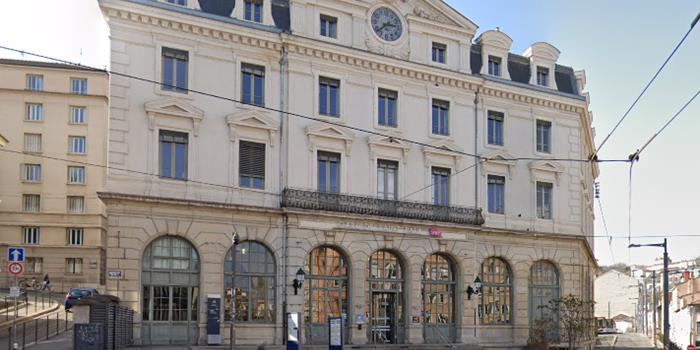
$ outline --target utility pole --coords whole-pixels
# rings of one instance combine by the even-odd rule
[[[656,346],[656,339],[657,319],[657,314],[656,316],[657,311],[656,302],[657,302],[656,293],[656,274],[654,269],[652,272],[652,297],[653,319],[653,330],[652,330],[654,346]]]
[[[664,304],[663,302],[664,311],[664,330],[663,334],[664,338],[664,349],[670,349],[670,336],[669,307],[669,275],[668,264],[667,239],[665,238],[663,243],[664,253],[664,267],[663,290]]]

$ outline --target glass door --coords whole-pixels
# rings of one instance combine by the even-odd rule
[[[380,292],[373,292],[372,297],[371,334],[373,343],[378,344],[391,344],[396,343],[396,312],[397,302],[396,293]]]

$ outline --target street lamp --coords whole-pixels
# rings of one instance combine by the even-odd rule
[[[471,300],[471,296],[475,294],[477,295],[481,292],[482,282],[478,275],[474,281],[474,286],[476,287],[472,288],[471,286],[467,286],[467,290],[466,291],[468,296],[468,300]]]
[[[293,281],[294,294],[297,295],[298,293],[298,289],[302,287],[305,278],[305,274],[304,270],[300,267],[296,273],[296,277]]]
[[[240,238],[237,232],[234,230],[231,237],[232,243],[233,244],[232,251],[232,264],[231,285],[231,311],[230,344],[230,349],[233,350],[235,347],[235,325],[236,315],[235,308],[236,306],[235,301],[236,297],[235,288],[235,281],[236,255],[237,247],[240,243]]]
[[[667,243],[667,239],[664,239],[664,242],[660,244],[630,244],[627,248],[650,247],[664,247],[664,265],[663,288],[663,342],[665,349],[670,349],[670,341],[669,334],[670,330],[669,317],[669,279],[668,260]]]

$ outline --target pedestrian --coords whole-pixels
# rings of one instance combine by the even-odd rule
[[[45,274],[43,281],[43,285],[42,290],[43,291],[47,289],[50,291],[51,291],[51,288],[49,276],[48,274]]]

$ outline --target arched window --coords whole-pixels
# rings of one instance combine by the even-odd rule
[[[172,236],[165,236],[155,240],[145,249],[142,264],[142,292],[141,296],[143,325],[142,332],[142,341],[146,344],[192,344],[197,342],[198,338],[199,274],[199,257],[193,246],[187,241],[181,238]]]
[[[482,324],[491,324],[495,325],[502,324],[511,324],[512,302],[512,278],[510,268],[506,262],[499,258],[492,257],[486,259],[482,264],[481,273],[482,285],[481,302],[479,306],[479,317]]]
[[[384,250],[380,250],[373,253],[370,258],[368,282],[369,286],[368,296],[369,308],[369,339],[373,344],[402,343],[405,337],[405,325],[403,305],[404,305],[403,286],[404,281],[402,267],[398,258],[394,253]]]
[[[422,291],[424,316],[424,334],[425,342],[430,344],[441,343],[450,343],[455,341],[456,334],[455,323],[455,289],[456,283],[453,265],[446,257],[438,254],[433,254],[426,259],[422,270],[422,280],[423,286]]]
[[[233,247],[226,254],[224,282],[225,286],[225,320],[231,320],[231,286],[235,289],[236,322],[252,322],[265,323],[274,321],[275,307],[275,262],[272,252],[260,243],[252,241],[246,241],[235,246],[235,263]]]
[[[329,317],[347,317],[348,307],[348,268],[345,258],[342,253],[332,247],[319,247],[311,251],[307,257],[305,268],[307,275],[304,284],[304,314],[306,329],[307,344],[328,344],[328,334],[327,323]],[[346,319],[343,339],[347,340],[347,327],[349,323]]]
[[[530,324],[531,328],[538,326],[545,330],[545,334],[549,340],[558,340],[558,319],[559,315],[544,307],[549,305],[549,301],[559,298],[559,278],[557,269],[550,261],[537,261],[531,266],[530,285]]]

